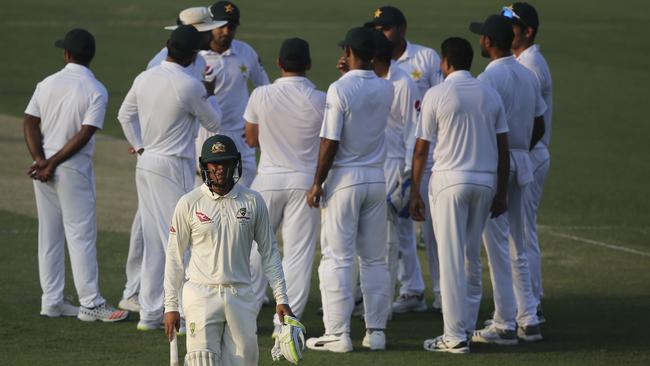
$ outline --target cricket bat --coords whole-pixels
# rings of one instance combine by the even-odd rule
[[[173,339],[169,342],[170,348],[170,366],[179,366],[178,353],[178,349],[177,338],[175,332],[174,333]]]

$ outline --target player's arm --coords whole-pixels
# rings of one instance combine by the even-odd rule
[[[313,184],[307,195],[307,203],[309,207],[315,208],[319,207],[321,198],[323,193],[322,185],[326,178],[333,163],[334,158],[338,149],[339,141],[327,139],[328,138],[321,138],[320,145],[318,162]]]
[[[121,126],[126,139],[133,148],[141,155],[143,151],[143,144],[141,134],[140,124],[138,112],[137,98],[135,88],[136,90],[137,77],[119,109],[117,118]]]
[[[541,140],[545,133],[545,124],[543,116],[539,116],[535,118],[534,122],[533,131],[531,139],[529,151],[530,150],[532,151],[536,144]]]
[[[200,82],[196,81],[193,85],[192,96],[185,99],[191,108],[191,113],[197,117],[200,124],[210,132],[218,132],[222,119],[222,112],[220,107],[217,102],[216,97],[208,92],[206,87]]]
[[[45,162],[45,157],[43,149],[43,137],[40,128],[41,118],[29,114],[25,114],[23,125],[25,142],[34,162],[27,173],[31,177],[36,177],[37,171]]]
[[[269,78],[263,66],[261,59],[254,50],[250,50],[252,51],[251,62],[250,61],[251,67],[251,80],[254,86],[257,87],[264,85],[270,84]]]
[[[47,159],[47,165],[39,171],[38,175],[39,175],[41,181],[46,181],[51,179],[55,169],[61,164],[81,150],[90,140],[98,128],[96,126],[86,125],[82,125],[80,131],[75,134],[64,146],[63,148]]]
[[[186,248],[191,239],[190,211],[186,200],[182,197],[178,202],[174,211],[170,228],[166,252],[164,280],[164,287],[165,331],[170,340],[173,338],[173,329],[179,330],[180,325],[180,319],[178,294],[181,287],[184,276],[184,269],[183,256]]]
[[[255,148],[255,147],[259,147],[259,131],[258,126],[257,124],[246,121],[245,125],[245,129],[246,141],[249,146]]]
[[[243,117],[245,121],[245,135],[246,141],[249,146],[254,148],[259,146],[259,130],[258,125],[260,118],[257,107],[260,103],[259,99],[260,88],[253,90],[249,98]]]
[[[423,139],[417,138],[414,149],[413,154],[411,178],[411,196],[410,209],[411,217],[416,221],[424,221],[425,217],[425,206],[422,198],[420,194],[420,189],[422,177],[428,157],[430,142]]]
[[[271,226],[268,211],[265,203],[260,196],[256,196],[256,207],[254,227],[254,239],[257,244],[257,248],[261,256],[264,272],[273,290],[274,297],[276,301],[276,311],[280,319],[283,320],[285,315],[294,316],[288,304],[288,298],[286,292],[286,284],[282,266],[282,261],[273,230]]]
[[[495,91],[495,102],[498,104],[495,127],[498,157],[497,170],[497,189],[491,207],[491,217],[496,217],[504,213],[507,208],[507,188],[509,175],[510,161],[510,157],[507,134],[508,130],[506,119],[505,110],[501,99]]]

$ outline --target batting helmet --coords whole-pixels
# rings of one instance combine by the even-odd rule
[[[238,178],[242,176],[242,168],[241,155],[234,142],[230,137],[223,135],[215,135],[208,138],[203,144],[199,161],[203,181],[207,184],[211,185],[207,170],[207,163],[216,163],[231,160],[235,160],[237,163]]]

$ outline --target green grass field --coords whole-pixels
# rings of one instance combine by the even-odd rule
[[[650,214],[650,199],[647,193],[650,170],[646,141],[650,131],[646,114],[650,76],[646,61],[650,55],[650,3],[632,0],[619,7],[609,1],[534,1],[541,16],[540,42],[554,77],[554,117],[551,170],[540,215],[547,324],[543,327],[545,342],[511,348],[475,346],[468,356],[435,355],[421,350],[422,341],[442,332],[442,318],[434,313],[397,315],[388,327],[388,351],[374,354],[361,349],[362,323],[354,319],[355,353],[340,355],[305,352],[304,365],[421,365],[430,364],[507,365],[650,364]],[[5,47],[0,74],[0,114],[20,117],[38,81],[62,67],[62,52],[51,45],[72,27],[85,27],[95,34],[99,49],[92,69],[110,92],[110,103],[103,133],[123,138],[115,117],[120,104],[134,77],[164,44],[167,34],[161,27],[173,23],[180,8],[205,4],[187,1],[70,1],[25,0],[3,3],[0,43]],[[0,365],[167,365],[169,350],[161,332],[136,333],[137,314],[120,324],[86,324],[73,319],[45,319],[38,316],[41,295],[37,269],[37,220],[18,212],[14,195],[0,197],[0,314],[5,318],[0,329]],[[337,76],[335,65],[341,51],[335,46],[349,28],[368,20],[380,1],[259,1],[239,0],[243,21],[237,37],[256,47],[272,80],[279,75],[274,63],[281,40],[295,35],[310,41],[314,66],[310,76],[323,91]],[[477,75],[488,62],[478,56],[478,38],[467,30],[468,23],[498,11],[504,2],[461,0],[450,2],[392,1],[404,11],[409,22],[409,40],[436,48],[449,35],[469,38],[477,55],[472,72]],[[128,242],[128,225],[113,231],[99,231],[98,246],[102,294],[115,304],[121,295]],[[0,136],[3,154],[0,172],[20,171],[29,154],[19,138]],[[260,364],[270,365],[271,308],[264,308],[259,320]],[[324,328],[316,313],[319,297],[316,275],[304,320],[310,335],[320,335]],[[484,278],[486,293],[481,320],[492,310],[488,277]],[[68,268],[66,295],[76,298]],[[115,164],[115,175],[120,178],[129,166]],[[29,180],[15,182],[29,189]],[[0,184],[16,177],[3,175]],[[132,185],[134,181],[124,178],[123,185]],[[3,116],[2,123],[17,123]]]

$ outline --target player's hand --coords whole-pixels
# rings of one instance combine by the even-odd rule
[[[216,77],[215,77],[208,80],[205,80],[204,78],[203,84],[207,93],[207,95],[208,97],[214,94],[215,87],[216,83]]]
[[[419,193],[412,191],[410,201],[410,210],[411,218],[415,221],[425,221],[425,205]]]
[[[43,169],[44,168],[46,164],[46,160],[44,159],[40,159],[36,161],[30,166],[30,167],[27,172],[27,175],[31,178],[35,180],[39,180],[38,175],[39,171]]]
[[[341,56],[338,61],[337,66],[336,66],[339,71],[342,75],[348,72],[349,70],[349,65],[347,64],[347,60],[345,56]]]
[[[276,312],[283,325],[284,323],[284,316],[287,315],[292,316],[290,317],[295,317],[289,305],[285,304],[280,304],[276,305]]]
[[[38,180],[42,182],[46,182],[51,180],[53,178],[56,167],[55,163],[48,159],[49,160],[40,161],[34,165],[36,169],[35,173],[30,173],[33,178]]]
[[[313,184],[310,190],[307,194],[307,202],[308,206],[312,208],[316,208],[320,207],[320,201],[323,194],[323,190],[321,186],[316,184]]]
[[[492,204],[490,211],[491,211],[491,218],[495,218],[499,216],[504,213],[507,209],[507,202],[506,195],[504,194],[497,194],[494,198]]]
[[[128,153],[132,155],[137,153],[137,152],[133,147],[129,147],[128,149]]]
[[[179,331],[180,325],[180,312],[176,311],[165,312],[164,317],[165,333],[167,336],[169,341],[172,342],[175,332]]]

